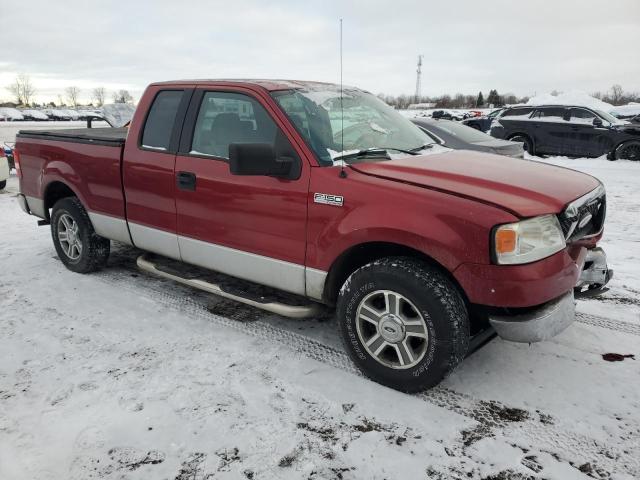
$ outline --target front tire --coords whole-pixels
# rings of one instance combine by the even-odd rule
[[[640,141],[628,141],[617,147],[614,153],[614,157],[616,160],[623,159],[635,161],[640,161]]]
[[[407,392],[417,392],[435,386],[454,370],[466,355],[469,342],[469,320],[465,303],[456,287],[443,273],[428,263],[407,257],[391,257],[372,262],[357,270],[348,278],[341,290],[338,298],[337,311],[341,335],[346,348],[354,363],[372,380],[395,389]]]
[[[53,242],[59,258],[69,270],[79,273],[87,273],[99,270],[106,265],[110,251],[110,241],[96,234],[86,211],[79,200],[75,197],[68,197],[57,201],[53,207],[51,217],[51,230]]]
[[[0,190],[2,190],[6,187],[7,181],[5,180],[1,181],[0,182]]]

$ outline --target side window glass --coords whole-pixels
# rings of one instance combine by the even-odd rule
[[[499,118],[507,118],[507,116],[509,120],[527,119],[533,110],[533,108],[517,108],[513,109],[509,109],[505,111]]]
[[[596,117],[595,113],[584,109],[579,109],[575,108],[571,110],[571,122],[576,123],[592,125],[593,121]]]
[[[558,122],[563,121],[565,113],[565,109],[561,107],[549,107],[537,110],[534,116],[537,120],[553,122]]]
[[[226,92],[207,92],[203,97],[195,126],[190,153],[195,154],[203,154],[227,159],[229,155],[229,145],[233,143],[268,143],[276,146],[277,137],[282,137],[286,140],[274,122],[259,102],[248,96],[241,94]]]
[[[149,111],[145,124],[142,139],[142,147],[158,150],[167,150],[169,147],[171,136],[176,116],[184,91],[180,90],[166,90],[161,91],[157,94]]]

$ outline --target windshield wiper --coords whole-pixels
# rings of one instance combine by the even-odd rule
[[[409,150],[414,153],[412,154],[417,154],[416,152],[430,148],[433,148],[434,144],[435,143],[428,143],[414,148]]]
[[[418,155],[417,151],[413,149],[412,150],[408,150],[392,147],[370,147],[372,148],[363,149],[353,152],[337,156],[332,159],[333,161],[340,160],[363,157],[368,155],[377,154],[385,154],[389,151],[395,151],[412,155]]]

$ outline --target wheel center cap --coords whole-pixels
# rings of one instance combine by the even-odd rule
[[[75,235],[73,232],[69,231],[67,233],[68,243],[73,244],[75,243]]]
[[[405,336],[405,330],[403,325],[400,319],[394,315],[388,315],[383,317],[380,323],[379,331],[381,336],[387,341],[393,343],[397,343],[403,340]]]

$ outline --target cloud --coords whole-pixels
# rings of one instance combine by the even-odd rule
[[[97,1],[3,0],[3,46],[0,52],[0,87],[7,86],[19,71],[31,75],[42,97],[54,97],[68,85],[79,85],[87,99],[91,87],[127,88],[137,97],[151,81],[187,78],[287,78],[338,81],[338,18],[344,17],[344,82],[376,92],[412,93],[415,86],[415,65],[417,54],[425,54],[422,85],[424,95],[496,89],[525,95],[555,89],[602,90],[617,82],[629,90],[640,90],[640,62],[635,61],[640,29],[640,1],[622,0],[614,3],[592,0],[551,2],[497,1],[332,1],[317,2],[211,1]]]

